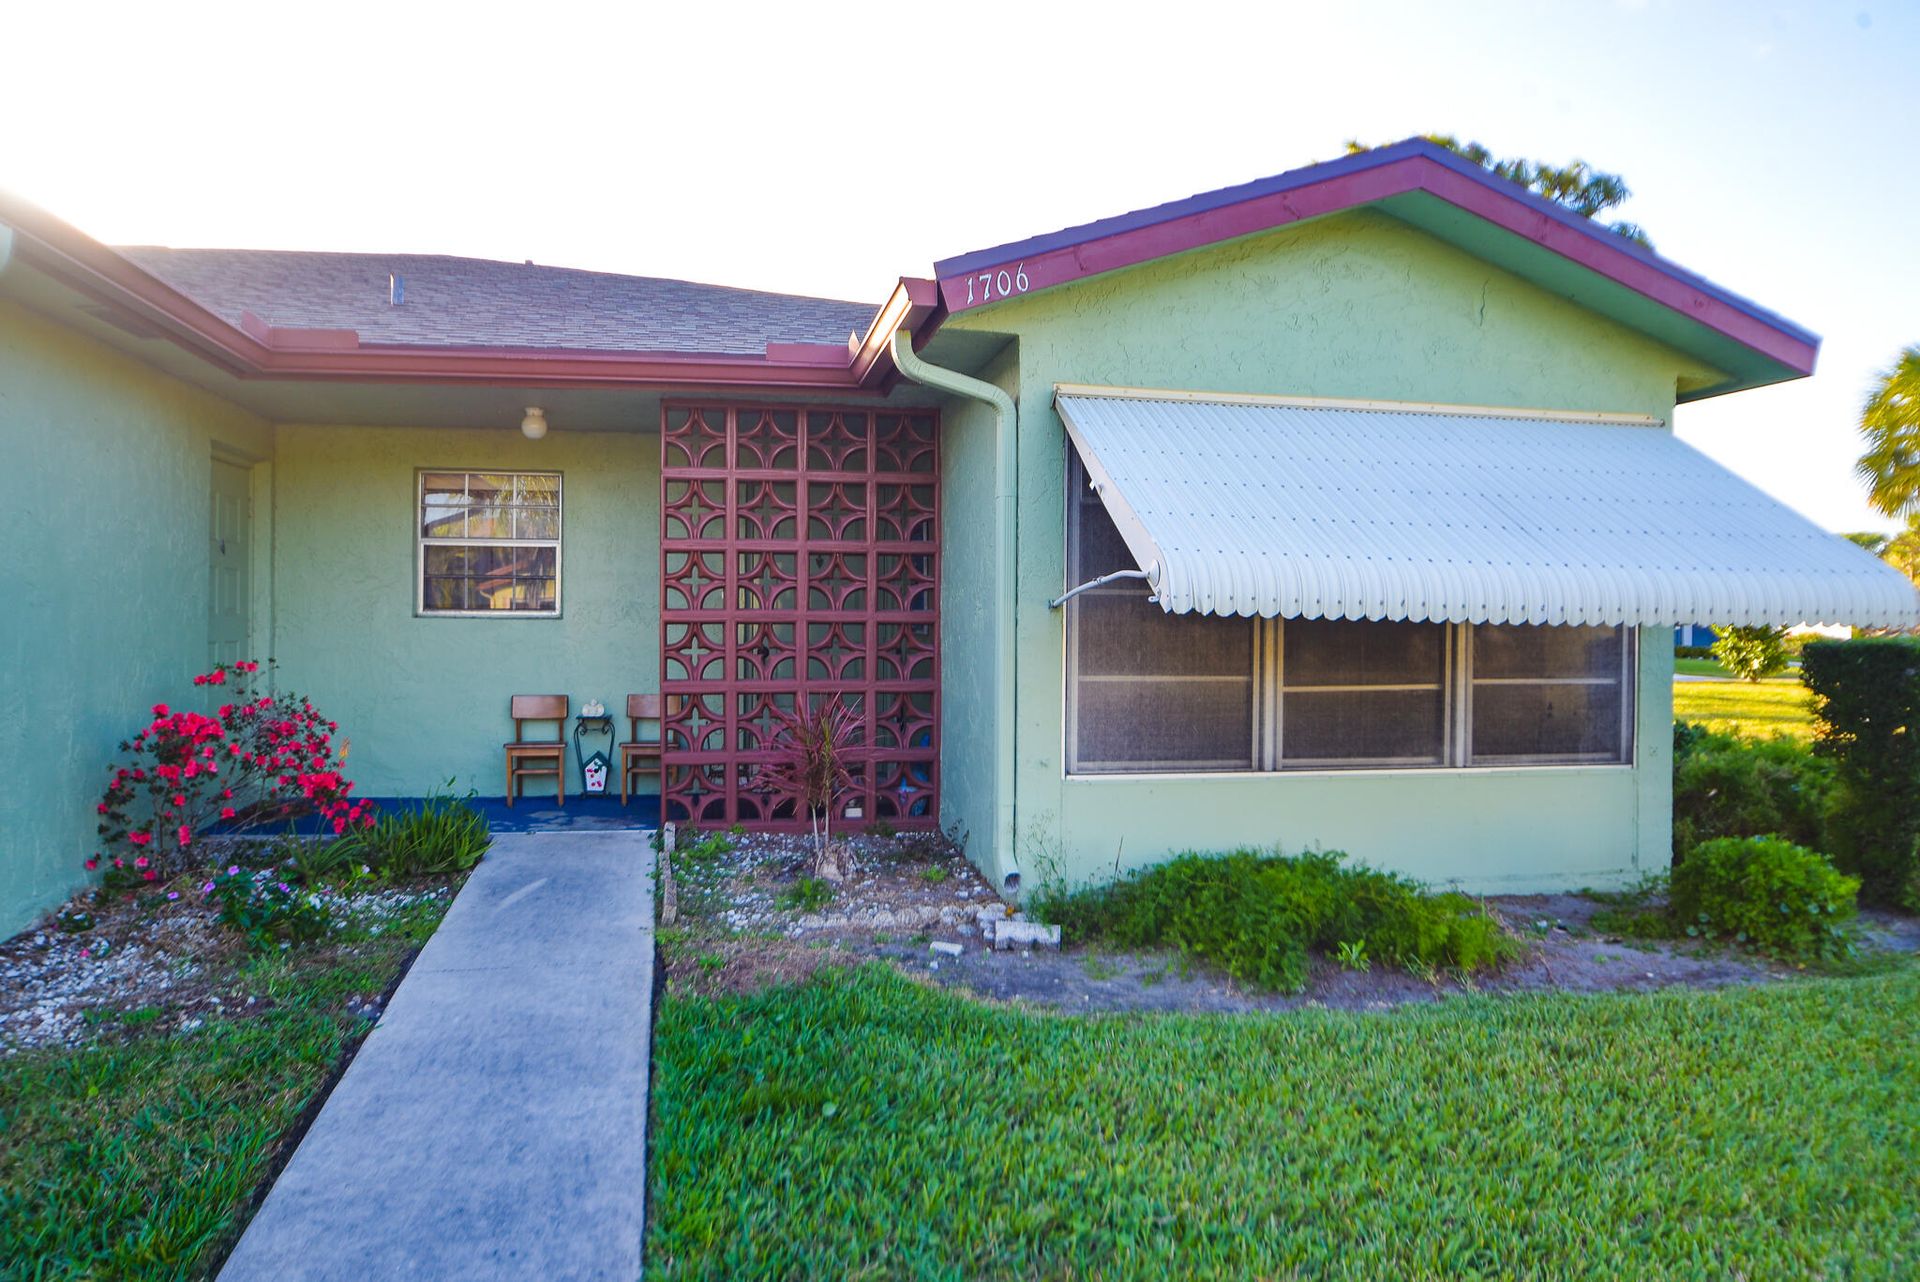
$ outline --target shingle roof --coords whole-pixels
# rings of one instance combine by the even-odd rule
[[[236,326],[246,310],[274,327],[354,329],[364,344],[557,348],[607,351],[761,354],[769,342],[844,344],[850,332],[865,332],[877,306],[665,279],[437,255],[190,249],[137,246],[118,249],[127,259]],[[389,274],[405,278],[404,303],[389,305]]]

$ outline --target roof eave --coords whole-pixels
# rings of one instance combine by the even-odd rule
[[[513,347],[368,344],[354,330],[275,327],[248,313],[234,325],[111,249],[28,202],[0,192],[0,220],[18,233],[15,253],[48,276],[115,313],[149,327],[188,352],[241,380],[489,384],[541,387],[730,388],[776,391],[865,391],[874,384],[876,359],[860,360],[865,348],[885,343],[878,318],[860,347],[771,342],[763,354],[720,352],[638,352]],[[907,323],[919,325],[932,311],[933,283],[917,282],[898,315]]]
[[[1414,139],[1235,187],[947,259],[935,265],[943,304],[954,315],[1104,273],[1300,222],[1421,193],[1525,239],[1752,354],[1729,383],[1684,399],[1804,376],[1814,370],[1819,336],[1574,213],[1423,139]]]

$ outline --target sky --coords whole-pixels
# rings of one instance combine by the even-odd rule
[[[1430,131],[1480,140],[1501,155],[1587,162],[1624,175],[1635,194],[1619,214],[1644,226],[1664,255],[1824,336],[1814,377],[1679,408],[1679,435],[1829,529],[1885,528],[1853,475],[1859,406],[1875,372],[1920,338],[1920,167],[1911,162],[1920,101],[1920,0],[1479,2],[1051,5],[1044,1],[892,4],[421,3],[119,5],[76,1],[10,12],[0,93],[0,183],[108,243],[448,253],[674,277],[878,302],[900,275],[926,275],[936,259],[1335,157],[1350,137],[1378,143]]]

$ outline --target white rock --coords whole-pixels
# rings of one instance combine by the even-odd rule
[[[1059,948],[1061,935],[1059,926],[1016,920],[1002,920],[995,923],[992,937],[995,950],[1010,950],[1017,947],[1024,949],[1035,947]]]
[[[978,915],[983,922],[1004,918],[1008,915],[1010,909],[1003,903],[991,903],[980,908]]]
[[[929,945],[930,951],[948,956],[956,957],[960,956],[965,952],[963,946],[957,943],[946,941],[934,941]]]

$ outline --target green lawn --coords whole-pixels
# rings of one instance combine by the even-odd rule
[[[331,945],[260,956],[235,970],[230,989],[270,1004],[265,1015],[209,1020],[194,1033],[141,1033],[158,1012],[143,1012],[124,1020],[130,1039],[76,1050],[38,1050],[0,1061],[0,1277],[27,1279],[175,1279],[208,1277],[238,1233],[280,1138],[302,1113],[367,1023],[345,1011],[349,995],[376,996],[390,985],[409,954],[430,936],[446,904],[425,903],[388,922],[377,938],[360,932]]]
[[[1797,677],[1781,677],[1754,683],[1736,680],[1714,681],[1676,681],[1673,686],[1675,719],[1702,723],[1714,731],[1756,737],[1783,735],[1810,741],[1814,730],[1811,696]],[[1679,663],[1711,662],[1683,660]]]
[[[1707,993],[1463,1000],[1375,1015],[1066,1017],[974,1003],[871,967],[740,998],[667,997],[658,1015],[650,1184],[649,1276],[671,1278],[1631,1277],[1912,1277],[1920,1259],[1920,971]]]

